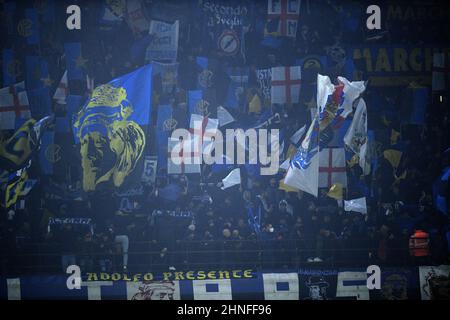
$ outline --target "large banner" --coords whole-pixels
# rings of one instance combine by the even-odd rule
[[[251,300],[407,300],[430,299],[448,299],[450,266],[435,267],[427,266],[416,268],[381,268],[380,289],[368,289],[367,282],[369,276],[364,269],[334,269],[306,268],[292,271],[274,272],[257,272],[251,269],[186,271],[169,271],[161,273],[144,272],[138,273],[87,273],[82,275],[81,289],[68,290],[67,285],[69,275],[47,276],[26,276],[18,278],[0,277],[0,299],[54,299],[107,300],[111,299],[136,300],[240,300],[244,299]]]
[[[370,86],[401,86],[408,85],[412,82],[416,82],[422,85],[431,85],[431,75],[433,64],[433,52],[448,52],[450,48],[428,47],[419,47],[393,44],[389,46],[379,45],[375,45],[360,47],[354,47],[347,53],[353,57],[353,61],[358,71],[362,73],[362,79],[369,80]]]
[[[206,32],[206,37],[209,41],[211,47],[217,51],[220,55],[227,56],[236,56],[242,52],[243,44],[243,35],[245,28],[248,24],[248,19],[250,10],[248,2],[244,1],[231,1],[210,0],[204,1],[200,4],[200,10],[204,16],[204,25]]]

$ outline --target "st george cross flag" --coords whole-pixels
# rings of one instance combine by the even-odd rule
[[[358,103],[352,122],[344,138],[345,145],[356,154],[358,154],[359,160],[359,164],[363,170],[363,175],[368,175],[370,172],[370,162],[367,158],[368,144],[367,121],[367,113],[365,101],[361,98]]]
[[[222,185],[221,189],[224,190],[233,186],[240,184],[241,182],[240,168],[235,168],[237,169],[233,169],[223,180],[222,178],[223,187]]]
[[[284,36],[296,38],[297,27],[300,9],[300,0],[268,0],[268,21],[265,30],[265,35],[276,36]]]
[[[284,184],[290,187],[296,188],[311,194],[317,197],[318,193],[319,154],[318,152],[319,128],[318,117],[317,115],[311,124],[296,154],[293,158],[284,180]]]
[[[319,160],[319,188],[325,188],[329,189],[332,185],[336,183],[340,183],[345,188],[347,185],[346,167],[345,158],[345,152],[344,148],[326,148],[320,151]]]
[[[69,94],[68,81],[67,74],[67,70],[66,70],[63,75],[59,84],[54,94],[53,99],[54,101],[55,99],[58,104],[66,104],[66,99]]]
[[[432,91],[448,91],[450,86],[450,53],[434,53],[433,58],[432,86]]]
[[[189,138],[181,141],[177,138],[168,137],[168,157],[167,170],[168,174],[177,174],[200,173],[201,171],[200,163],[201,159],[201,153],[194,150],[198,150],[199,141],[199,137],[193,135],[189,135]]]
[[[216,137],[219,124],[218,119],[214,119],[206,117],[196,114],[191,114],[190,125],[190,132],[194,137],[199,139],[198,142],[202,144],[202,152],[207,152],[207,148],[212,142],[212,137]]]
[[[31,115],[30,114],[29,103],[26,91],[22,91],[14,94],[0,94],[0,130],[14,130],[16,127],[16,120],[23,119],[29,119]]]
[[[23,81],[20,82],[6,87],[0,89],[0,95],[7,94],[14,94],[23,91],[25,91],[25,82]]]
[[[290,67],[274,67],[271,71],[272,75],[271,82],[271,102],[277,104],[290,104],[299,102],[299,98],[301,78],[301,66],[292,66]]]
[[[359,198],[350,200],[344,200],[344,209],[345,211],[349,211],[358,212],[363,214],[367,214],[367,210],[366,199],[365,197],[361,197],[363,198]]]

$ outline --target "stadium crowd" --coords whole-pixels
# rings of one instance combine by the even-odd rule
[[[450,245],[450,222],[448,216],[438,211],[434,204],[433,185],[445,167],[449,167],[448,137],[449,111],[447,94],[430,97],[424,125],[407,126],[403,123],[400,112],[406,87],[396,91],[386,87],[372,87],[370,81],[364,94],[368,107],[368,127],[376,132],[373,145],[371,174],[364,176],[359,165],[347,166],[347,188],[344,192],[347,200],[366,196],[367,214],[345,211],[341,202],[327,196],[328,189],[320,189],[318,199],[302,191],[288,192],[280,188],[279,181],[285,176],[283,171],[274,176],[262,176],[241,165],[241,185],[223,190],[216,186],[229,171],[215,172],[210,165],[202,165],[202,174],[168,175],[165,169],[158,170],[155,184],[142,186],[143,192],[133,198],[132,209],[127,212],[120,205],[120,198],[108,186],[87,194],[81,193],[81,178],[77,146],[72,142],[63,157],[76,159],[78,163],[70,163],[52,176],[43,175],[37,162],[30,169],[30,177],[39,180],[26,199],[24,208],[13,207],[0,209],[1,273],[15,273],[63,271],[67,265],[76,263],[86,270],[112,271],[123,270],[149,270],[249,267],[268,269],[275,268],[293,268],[301,265],[350,266],[374,264],[396,266],[414,265],[418,263],[440,264],[448,262]],[[175,110],[183,107],[187,90],[195,89],[196,78],[195,57],[204,56],[219,61],[214,72],[217,95],[225,92],[228,84],[225,69],[229,66],[248,66],[250,70],[248,87],[257,87],[255,69],[291,64],[308,53],[327,57],[330,64],[321,72],[334,79],[343,72],[341,60],[345,58],[345,48],[356,43],[366,43],[368,35],[364,28],[349,29],[331,2],[320,1],[322,23],[313,23],[317,17],[314,12],[300,19],[296,39],[284,39],[279,47],[269,47],[262,44],[261,22],[266,14],[266,2],[252,6],[253,14],[245,40],[245,59],[232,60],[218,55],[204,40],[202,21],[188,3],[183,2],[166,4],[168,13],[172,9],[175,16],[188,7],[181,20],[178,48],[178,85],[170,92],[159,92],[160,88],[153,88],[159,99],[156,104],[172,104]],[[111,31],[97,31],[100,27],[98,20],[103,1],[83,3],[83,30],[72,33],[62,28],[53,28],[54,24],[42,22],[40,48],[20,47],[14,36],[4,37],[2,47],[14,47],[18,53],[32,50],[48,59],[54,88],[64,71],[63,42],[80,40],[87,63],[86,71],[96,84],[101,84],[144,65],[147,34],[133,34],[128,24],[123,21]],[[291,106],[265,106],[257,113],[249,112],[247,97],[243,93],[240,98],[241,108],[232,115],[237,119],[257,124],[260,114],[269,109],[282,115],[278,126],[285,129],[285,141],[300,127],[308,122],[310,112],[304,102]],[[418,260],[410,252],[410,238],[418,230],[424,230],[429,236],[429,252]],[[378,41],[388,45],[393,43],[412,44],[414,39],[402,38],[386,25],[387,33]],[[402,150],[400,163],[395,169],[382,152],[396,147]],[[156,11],[164,7],[161,1],[142,1],[148,16],[157,18]],[[168,185],[177,187],[178,197],[175,201],[160,195]],[[377,96],[382,98],[381,104],[392,106],[387,112],[382,112],[372,103]],[[149,134],[150,154],[156,154],[156,138]],[[157,106],[152,110],[152,133],[156,130]],[[54,114],[64,114],[64,107],[53,101]],[[87,99],[90,91],[81,86],[75,90]],[[249,212],[257,213],[258,223],[249,220]],[[391,142],[393,130],[401,135]],[[11,133],[3,132],[4,138]]]

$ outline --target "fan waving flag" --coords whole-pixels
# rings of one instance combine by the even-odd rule
[[[299,98],[301,79],[301,66],[292,66],[290,67],[276,67],[272,68],[271,73],[271,102],[277,104],[286,104],[290,105],[293,103],[299,103]]]
[[[319,144],[318,146],[319,138],[319,131],[318,116],[316,116],[310,126],[301,144],[292,160],[284,180],[284,184],[290,187],[296,188],[311,194],[316,197],[318,196],[319,166]]]
[[[367,121],[367,113],[365,101],[362,99],[360,99],[351,124],[344,138],[345,145],[356,154],[358,155],[359,159],[359,163],[362,169],[364,175],[368,175],[370,172],[370,162],[367,158],[368,144]]]
[[[112,182],[114,187],[120,187],[128,176],[135,172],[140,178],[141,174],[136,169],[138,161],[142,170],[142,163],[141,159],[146,144],[145,131],[149,124],[152,107],[151,93],[152,89],[152,65],[149,64],[121,77],[115,79],[106,84],[98,86],[93,92],[91,97],[74,118],[73,128],[76,143],[80,143],[80,149],[84,191],[94,191],[99,183]]]

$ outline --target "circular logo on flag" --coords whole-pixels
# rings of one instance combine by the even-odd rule
[[[198,75],[198,79],[199,85],[203,88],[208,88],[212,86],[212,83],[213,73],[211,70],[205,69]]]
[[[236,54],[239,49],[239,40],[235,32],[229,30],[225,30],[221,35],[218,40],[218,46],[221,51],[226,55],[227,55],[231,56]]]
[[[170,119],[165,120],[163,124],[163,130],[165,131],[169,131],[175,129],[177,125],[177,121],[173,118],[168,118]]]
[[[50,144],[45,150],[45,157],[49,162],[54,163],[59,162],[57,161],[61,160],[61,148],[59,145],[55,144]]]
[[[31,36],[32,32],[32,21],[29,19],[22,19],[18,24],[17,30],[18,30],[19,35],[24,36],[22,37],[27,37]]]
[[[209,108],[210,103],[208,101],[201,99],[201,101],[200,99],[196,105],[197,112],[202,115],[205,116],[209,115],[208,106]]]

